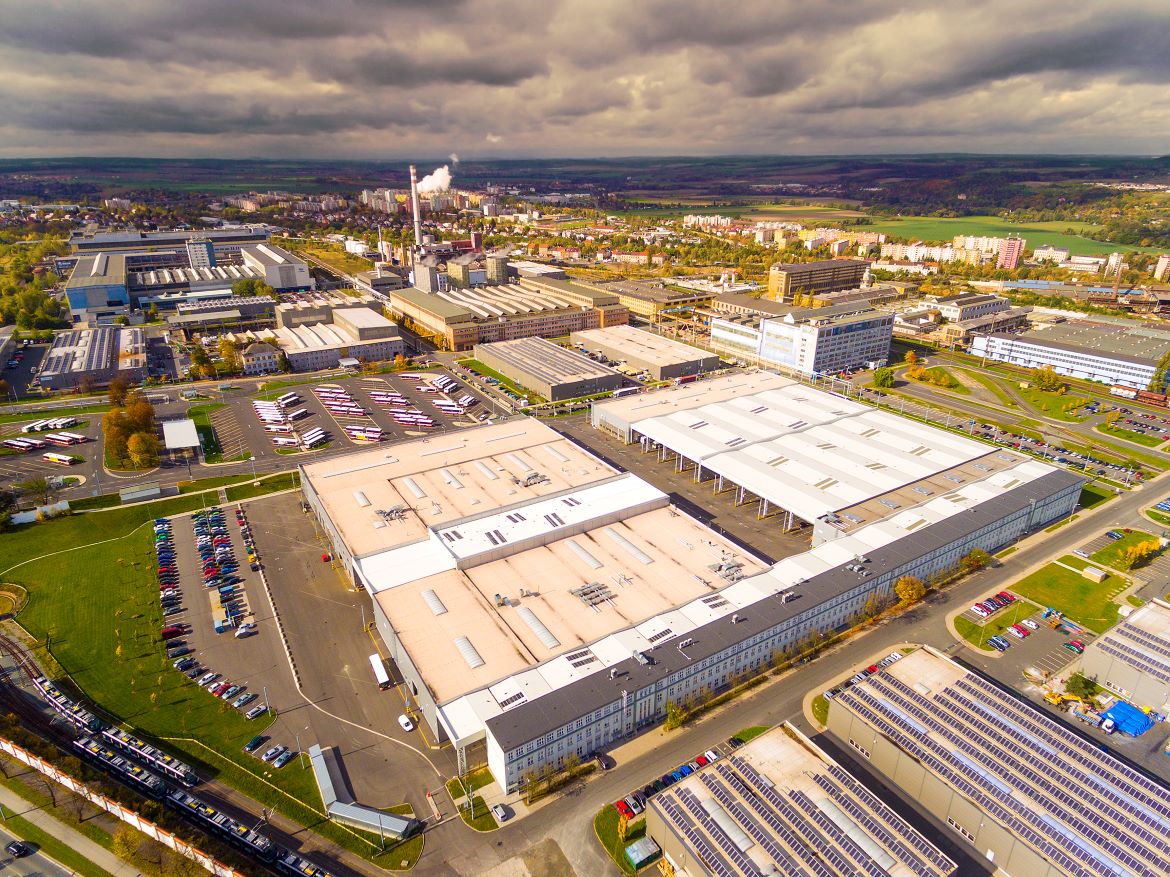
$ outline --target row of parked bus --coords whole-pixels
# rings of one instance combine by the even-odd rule
[[[408,428],[416,428],[429,429],[435,426],[433,419],[423,413],[417,408],[410,404],[406,397],[397,392],[380,390],[371,390],[370,395],[373,402],[387,411],[398,425]]]
[[[87,440],[85,436],[79,434],[64,432],[55,432],[34,437],[6,439],[2,442],[3,446],[15,450],[26,452],[43,449],[49,445],[64,447],[85,443]]]
[[[25,434],[48,431],[54,431],[63,430],[76,425],[79,421],[74,417],[63,417],[51,419],[35,421],[21,426],[21,433]]]
[[[335,417],[366,417],[367,413],[353,396],[339,385],[331,384],[323,384],[314,388],[313,392],[324,407]]]

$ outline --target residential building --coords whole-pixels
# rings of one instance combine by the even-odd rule
[[[776,301],[788,301],[796,291],[807,293],[819,293],[859,287],[871,263],[865,260],[843,259],[790,264],[778,263],[770,267],[768,285],[768,297]]]
[[[1049,245],[1043,245],[1034,249],[1032,259],[1037,262],[1048,262],[1058,264],[1065,262],[1070,258],[1070,251],[1066,248],[1062,248]]]
[[[1159,256],[1153,274],[1156,281],[1163,282],[1167,280],[1170,275],[1170,254],[1164,254]]]
[[[1013,270],[1017,268],[1022,257],[1026,240],[1015,237],[1010,237],[1002,240],[999,246],[996,264],[997,269]]]

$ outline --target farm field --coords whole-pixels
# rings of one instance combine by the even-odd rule
[[[667,206],[626,211],[621,211],[621,215],[636,218],[680,218],[686,214],[693,213],[728,216],[749,221],[763,220],[820,221],[830,222],[863,217],[867,215],[860,211],[814,204],[789,204],[765,203],[730,206],[712,206],[708,200],[679,198],[670,200],[672,204],[682,203],[689,205],[680,207]]]
[[[1003,236],[1014,234],[1025,238],[1029,250],[1043,244],[1068,248],[1073,255],[1102,255],[1117,249],[1124,251],[1154,251],[1148,248],[1118,245],[1094,240],[1091,235],[1100,230],[1100,226],[1069,221],[1040,222],[1025,224],[1010,223],[1000,217],[992,216],[975,216],[952,218],[911,216],[900,218],[875,218],[862,229],[928,242],[942,242],[951,240],[955,235]],[[1081,234],[1065,234],[1067,228],[1076,228]]]

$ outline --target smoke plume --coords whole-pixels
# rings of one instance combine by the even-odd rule
[[[449,159],[452,165],[457,167],[460,161],[459,156],[454,152],[449,155]]]
[[[431,173],[418,182],[418,193],[427,195],[445,192],[451,187],[452,175],[448,165],[444,165]]]

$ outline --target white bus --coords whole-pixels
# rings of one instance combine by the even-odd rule
[[[27,452],[31,451],[35,448],[31,443],[18,439],[8,439],[0,443],[3,447],[22,452]]]
[[[304,408],[299,408],[286,413],[286,418],[290,421],[297,420],[310,414],[308,410]]]
[[[314,391],[331,390],[340,390],[344,389],[339,385],[333,384],[318,384],[314,389]]]
[[[273,436],[271,440],[274,446],[278,448],[296,448],[300,446],[300,442],[295,437],[281,436]]]
[[[78,423],[78,419],[74,417],[64,417],[49,421],[48,428],[57,430],[69,428],[74,426]]]
[[[383,661],[379,654],[371,654],[369,658],[373,671],[375,679],[380,689],[385,690],[391,688],[391,682]]]
[[[68,437],[62,434],[48,433],[43,436],[43,440],[53,445],[61,447],[75,444],[77,443]]]
[[[403,379],[409,381],[419,381],[423,380],[424,376],[420,374],[410,373],[403,373],[399,376]]]
[[[300,439],[304,447],[309,448],[313,447],[319,444],[324,443],[327,439],[327,435],[323,432],[315,434],[307,434]]]
[[[21,427],[21,433],[26,434],[40,431],[51,428],[52,421],[46,420],[40,420],[25,425]]]
[[[265,426],[265,431],[270,433],[285,434],[292,432],[292,428],[285,424],[269,424]]]
[[[285,408],[301,401],[299,396],[295,393],[287,393],[276,400],[277,405],[283,408]]]
[[[72,465],[78,462],[74,457],[62,454],[49,452],[42,455],[46,461],[62,465]]]
[[[69,432],[59,432],[56,434],[69,439],[74,443],[84,443],[88,440],[85,436]]]
[[[36,438],[27,438],[18,440],[28,445],[32,449],[42,449],[47,447],[47,442],[44,440]]]

